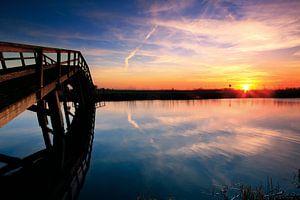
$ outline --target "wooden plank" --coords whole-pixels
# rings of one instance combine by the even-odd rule
[[[33,52],[33,49],[27,48],[18,47],[14,46],[1,46],[0,44],[0,51],[3,52]]]
[[[8,106],[2,110],[1,109],[0,116],[0,127],[4,126],[7,123],[13,119],[20,114],[30,106],[36,102],[36,95],[37,94],[33,93],[29,95],[15,103]]]
[[[44,49],[42,50],[46,53],[56,53],[57,50],[59,50],[63,53],[67,53],[71,51],[72,52],[79,52],[75,50],[72,50],[56,48],[47,47],[32,45],[22,44],[12,43],[4,42],[0,42],[0,52],[33,52],[37,49]]]
[[[27,96],[16,102],[15,102],[8,106],[4,108],[0,111],[0,128],[16,117],[23,112],[28,108],[38,101],[43,98],[47,95],[52,91],[56,89],[57,83],[55,79],[52,83],[48,84],[39,90]],[[61,77],[61,83],[65,82],[64,81],[68,80],[68,75],[66,74]],[[74,75],[78,70],[77,68],[75,71],[70,72],[70,77]]]
[[[3,61],[17,60],[21,60],[22,58],[22,57],[12,57],[8,58],[0,58],[1,61],[5,60]],[[23,60],[24,59],[33,59],[36,57],[31,57],[33,56],[29,57],[23,57]],[[21,54],[23,54],[23,52],[18,52]]]
[[[36,73],[35,72],[35,70],[33,69],[28,69],[20,71],[19,71],[6,74],[0,75],[0,83],[2,82],[11,80],[17,78],[23,77],[28,75]]]

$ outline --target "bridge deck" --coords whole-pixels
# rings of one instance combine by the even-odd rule
[[[61,84],[67,80],[80,70],[84,71],[92,84],[92,81],[87,64],[80,52],[71,50],[61,49],[57,49],[45,47],[0,42],[0,62],[1,66],[0,71],[0,128],[25,110],[52,91],[56,89],[57,85]],[[8,62],[18,62],[22,65],[20,66],[10,67]],[[32,64],[27,64],[29,59]]]
[[[79,69],[74,67],[72,71],[68,71],[68,67],[62,67],[62,72],[61,76],[58,80],[55,75],[56,71],[55,69],[50,69],[45,71],[44,74],[46,78],[44,80],[45,82],[44,87],[40,88],[36,79],[36,74],[32,74],[5,82],[0,85],[0,127],[7,123],[19,114],[21,113],[36,102],[46,96],[47,94],[55,89],[58,83],[62,83],[75,74]]]

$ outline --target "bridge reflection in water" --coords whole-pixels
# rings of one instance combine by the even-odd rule
[[[95,116],[94,87],[87,63],[79,51],[17,44],[0,42],[0,128],[27,109],[36,113],[46,148],[24,158],[18,158],[0,154],[0,163],[5,163],[0,169],[0,195],[9,199],[76,199],[82,186],[86,174],[89,167],[92,147]],[[22,66],[9,66],[9,61],[19,62]]]
[[[89,167],[91,155],[94,129],[95,110],[92,106],[90,109],[75,116],[69,131],[66,134],[63,140],[63,148],[59,145],[53,145],[54,148],[44,149],[22,159],[20,159],[3,155],[0,155],[0,161],[8,163],[5,167],[0,168],[0,179],[1,197],[10,197],[7,199],[76,199],[83,184],[85,176]],[[57,155],[59,152],[60,156]]]

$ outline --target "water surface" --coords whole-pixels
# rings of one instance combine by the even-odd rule
[[[273,185],[278,185],[286,191],[299,193],[293,178],[300,167],[300,99],[225,99],[223,100],[166,101],[110,102],[97,110],[92,158],[88,173],[80,195],[80,199],[135,199],[139,197],[163,199],[213,199],[212,194],[218,193],[225,185],[233,190],[243,184],[266,187],[271,176]],[[44,147],[43,138],[34,113],[27,111],[4,127],[0,129],[0,152],[7,155],[23,157]]]
[[[135,199],[139,196],[150,197],[165,199],[172,197],[176,199],[210,199],[212,191],[216,191],[226,185],[233,188],[241,184],[256,186],[271,184],[267,177],[272,177],[272,183],[281,187],[290,192],[299,192],[293,183],[293,177],[300,166],[299,158],[300,154],[300,100],[287,99],[283,100],[267,99],[231,99],[225,100],[169,101],[153,101],[117,102],[107,103],[105,107],[98,109],[91,167],[81,194],[81,199],[97,199],[101,197],[105,199]]]

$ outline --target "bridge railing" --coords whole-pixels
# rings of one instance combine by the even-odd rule
[[[85,60],[80,51],[65,49],[28,45],[12,43],[0,42],[0,97],[1,101],[0,110],[0,127],[4,125],[18,115],[31,106],[45,97],[51,92],[59,88],[66,81],[71,79],[76,74],[80,75],[80,80],[85,81],[80,83],[79,82],[80,88],[82,83],[85,83],[85,95],[81,94],[81,98],[90,101],[94,101],[94,86],[87,62]]]
[[[87,63],[82,55],[80,51],[47,47],[28,45],[18,44],[12,43],[0,42],[0,82],[7,81],[16,78],[35,73],[38,73],[40,78],[39,82],[41,87],[43,87],[44,82],[43,71],[52,68],[58,68],[58,76],[61,76],[60,72],[62,67],[67,68],[68,72],[74,69],[74,67],[80,67],[84,71],[86,76],[92,84],[92,79]]]

